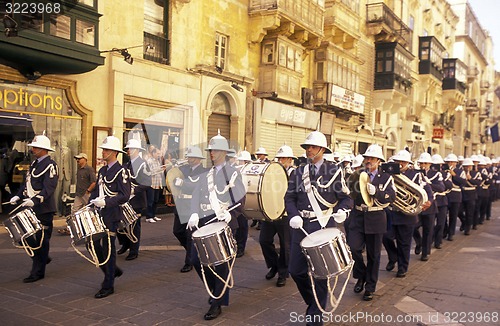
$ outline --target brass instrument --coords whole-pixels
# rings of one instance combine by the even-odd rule
[[[391,205],[392,207],[406,214],[411,215],[418,215],[422,210],[421,205],[428,201],[428,196],[424,189],[420,186],[416,184],[403,174],[396,174],[391,176],[393,176],[394,182],[396,189],[396,197],[395,201]]]
[[[359,185],[361,194],[363,199],[365,203],[368,207],[372,207],[374,203],[372,196],[368,193],[367,184],[370,183],[370,178],[368,174],[364,171],[359,174]]]

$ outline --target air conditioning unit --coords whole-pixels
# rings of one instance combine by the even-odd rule
[[[314,101],[313,94],[313,90],[308,88],[302,88],[302,106],[307,109],[313,109],[314,107]]]

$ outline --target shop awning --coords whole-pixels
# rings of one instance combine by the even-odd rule
[[[35,135],[32,125],[32,118],[28,115],[12,112],[4,112],[0,111],[0,135],[11,135],[13,138],[13,140],[23,140],[27,141],[33,139]]]

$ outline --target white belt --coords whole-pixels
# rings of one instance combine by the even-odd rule
[[[486,190],[489,189],[489,185],[485,186],[482,186],[482,189]]]
[[[474,190],[476,190],[476,187],[464,187],[463,190],[469,191]]]
[[[500,184],[500,180],[495,180],[495,183]]]
[[[315,218],[316,216],[315,212],[313,211],[302,210],[298,212],[301,216],[301,217],[309,219],[311,218]],[[328,210],[323,210],[325,211],[322,211],[324,215],[327,214]]]
[[[457,192],[461,192],[461,189],[459,188],[453,188],[450,190]]]
[[[356,205],[355,208],[356,210],[364,212],[381,211],[384,209],[384,208],[376,206],[374,207],[369,207],[365,205],[361,205],[361,206]]]
[[[188,195],[182,194],[178,196],[178,198],[183,199],[192,199],[192,195]]]
[[[433,194],[436,196],[446,196],[446,192],[437,192]]]

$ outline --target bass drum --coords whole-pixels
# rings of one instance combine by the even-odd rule
[[[248,219],[252,219],[272,221],[276,220],[282,217],[285,211],[284,199],[288,186],[288,176],[285,169],[280,163],[247,163],[241,170],[243,182],[247,190],[245,205],[244,209],[245,215]]]

